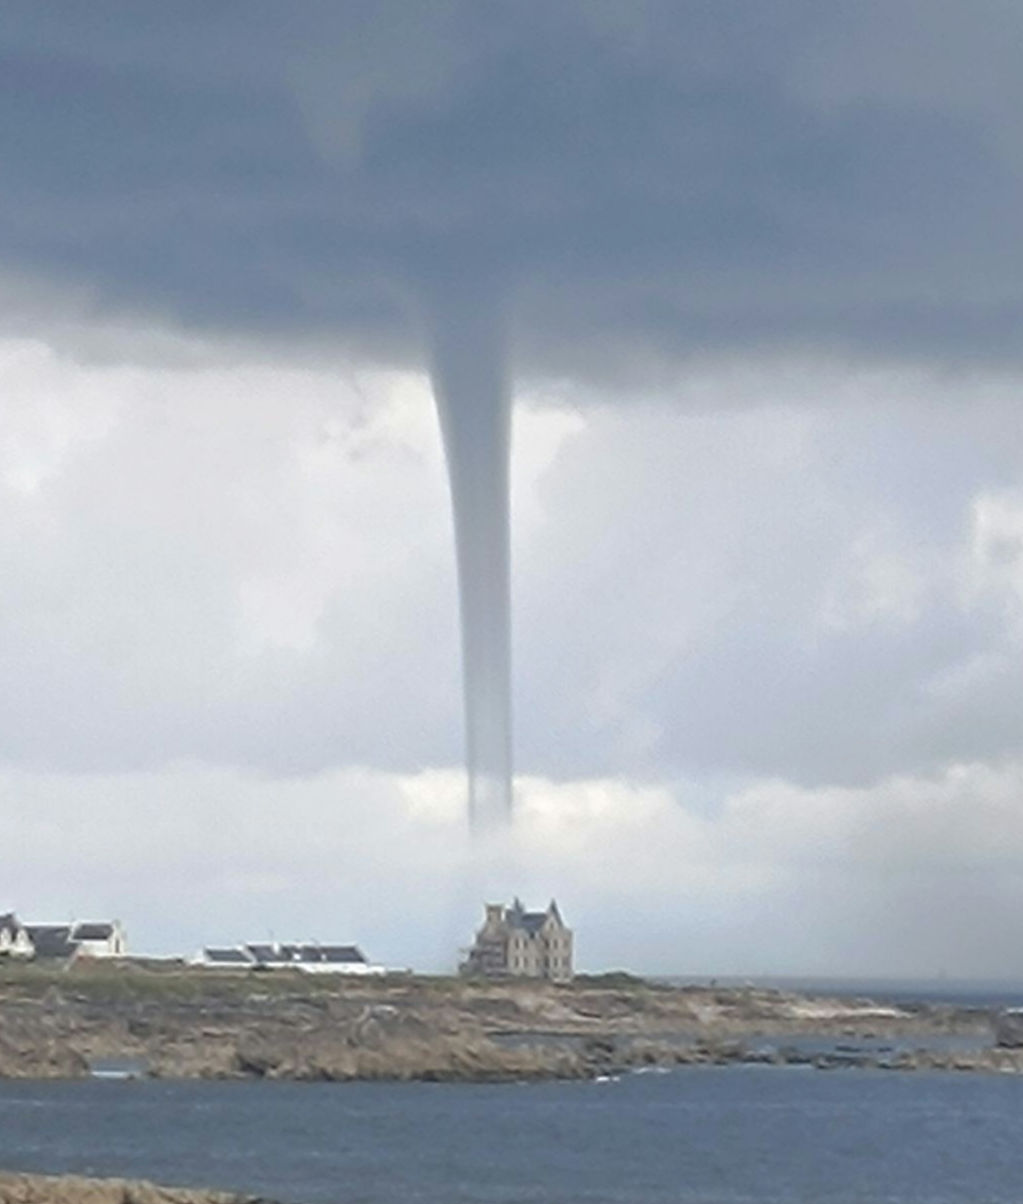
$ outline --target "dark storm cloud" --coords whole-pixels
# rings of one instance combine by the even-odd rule
[[[1023,11],[994,3],[969,6],[901,2],[857,5],[853,13],[810,3],[397,3],[27,6],[8,8],[0,46],[0,266],[92,287],[101,306],[206,329],[344,338],[401,359],[415,354],[407,298],[465,276],[495,278],[516,291],[521,362],[542,369],[632,363],[698,349],[763,342],[862,347],[880,352],[1015,357],[1020,315],[1021,222],[1017,88],[1006,48],[1023,41]]]

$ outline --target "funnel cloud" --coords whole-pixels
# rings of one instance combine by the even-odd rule
[[[512,784],[510,653],[509,478],[511,399],[505,369],[500,313],[492,295],[475,294],[454,304],[435,301],[430,310],[430,372],[440,420],[449,475],[458,564],[470,820],[475,829],[490,829],[511,818]]]

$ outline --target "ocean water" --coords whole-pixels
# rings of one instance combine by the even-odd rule
[[[865,998],[884,1004],[907,1006],[924,1003],[984,1010],[1023,1006],[1023,980],[964,980],[942,977],[915,979],[794,977],[762,976],[753,978],[692,976],[666,976],[656,980],[676,986],[695,985],[705,987],[712,984],[729,988],[749,985],[811,996]]]
[[[742,1066],[627,1075],[616,1081],[517,1085],[420,1084],[168,1083],[154,1081],[0,1082],[0,1165],[8,1169],[141,1176],[169,1183],[219,1186],[258,1193],[296,1204],[631,1204],[845,1204],[1016,1204],[1023,1199],[1023,1079],[1012,1076],[843,1070],[834,1072]]]

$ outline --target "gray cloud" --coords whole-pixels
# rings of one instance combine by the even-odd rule
[[[1005,49],[1023,33],[1023,15],[995,2],[973,6],[965,29],[961,6],[903,2],[838,11],[796,0],[766,9],[762,4],[574,4],[391,4],[310,4],[287,10],[260,3],[146,13],[118,5],[21,7],[5,20],[0,130],[5,177],[0,194],[0,265],[89,284],[103,306],[215,331],[276,332],[347,340],[383,356],[416,355],[406,296],[426,278],[433,290],[463,276],[495,275],[515,291],[520,363],[541,371],[637,369],[687,351],[762,342],[864,347],[877,353],[1016,358],[1020,267],[1019,86]]]
[[[1019,468],[1022,456],[1011,381],[998,398],[966,383],[866,377],[850,388],[807,370],[808,393],[840,394],[846,404],[785,406],[764,367],[759,388],[778,407],[722,413],[736,384],[721,386],[719,412],[682,416],[669,410],[602,411],[561,455],[543,481],[548,522],[528,540],[520,574],[519,623],[528,636],[520,641],[522,762],[546,773],[572,775],[586,762],[606,772],[776,775],[807,783],[863,782],[896,772],[929,772],[950,762],[1020,755],[1020,541]],[[552,676],[572,689],[551,688]]]
[[[78,770],[146,768],[188,758],[247,764],[285,775],[320,768],[325,762],[418,764],[457,758],[457,655],[450,546],[439,455],[423,390],[403,402],[374,380],[341,385],[335,375],[253,368],[160,372],[66,368],[37,348],[2,365],[7,391],[0,462],[0,555],[5,567],[0,610],[0,641],[8,686],[0,703],[0,756],[9,763]]]
[[[931,773],[952,762],[1021,757],[1019,649],[1023,633],[1023,510],[1015,385],[802,368],[797,392],[788,371],[758,362],[744,374],[691,376],[688,395],[656,407],[582,404],[581,414],[523,406],[517,417],[515,635],[520,770],[561,779],[594,774],[726,778],[776,775],[804,783],[867,782],[896,772]],[[242,364],[214,369],[77,368],[39,348],[3,358],[6,399],[0,438],[0,641],[8,686],[0,699],[0,754],[10,764],[108,772],[190,759],[290,776],[358,763],[402,771],[457,762],[460,748],[453,568],[439,449],[425,384]],[[764,405],[740,406],[754,380]]]

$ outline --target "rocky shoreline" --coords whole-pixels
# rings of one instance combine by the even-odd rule
[[[5,966],[0,971],[0,1078],[72,1078],[100,1074],[173,1078],[254,1078],[330,1081],[371,1080],[486,1081],[591,1078],[644,1068],[739,1063],[813,1066],[824,1070],[855,1066],[895,1070],[940,1069],[1017,1073],[1023,1071],[1023,1050],[996,1048],[989,1012],[924,1003],[895,1006],[864,999],[811,998],[769,989],[662,986],[618,976],[577,981],[565,986],[523,981],[502,983],[398,976],[382,979],[311,979],[296,973],[230,973],[92,964],[61,971]]]
[[[0,1204],[274,1204],[261,1197],[194,1189],[161,1187],[146,1181],[115,1179],[97,1179],[74,1176],[49,1176],[0,1172]]]

